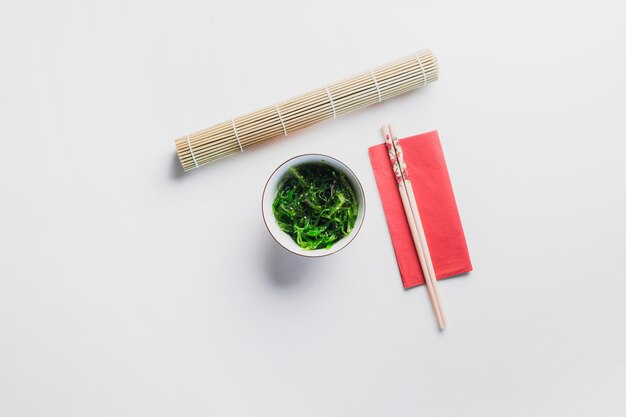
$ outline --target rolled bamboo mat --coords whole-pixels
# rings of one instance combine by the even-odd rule
[[[438,63],[434,54],[427,49],[417,53],[369,70],[352,77],[309,92],[294,98],[277,103],[248,114],[221,123],[203,130],[181,137],[175,141],[178,156],[185,172],[229,155],[240,152],[255,144],[291,133],[295,131],[390,98],[423,86],[438,79]]]

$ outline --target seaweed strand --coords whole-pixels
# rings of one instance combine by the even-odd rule
[[[325,248],[329,249],[335,243],[350,233],[354,227],[358,213],[358,203],[353,189],[345,174],[323,163],[310,163],[289,168],[287,177],[279,183],[277,195],[272,206],[275,218],[281,230],[289,234],[300,247],[310,250]]]

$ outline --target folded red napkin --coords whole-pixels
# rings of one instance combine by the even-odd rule
[[[437,279],[441,279],[468,272],[472,269],[465,238],[437,130],[399,140],[401,145],[419,210]],[[389,159],[385,144],[369,147],[369,154],[376,180],[404,287],[408,288],[424,284],[424,279],[403,207],[395,177]]]

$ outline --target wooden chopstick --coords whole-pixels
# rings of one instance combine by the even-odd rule
[[[394,135],[390,125],[381,128],[395,176],[397,181],[401,198],[416,250],[425,280],[427,290],[435,315],[437,323],[440,329],[444,329],[447,325],[445,316],[442,309],[437,288],[436,278],[426,239],[417,204],[414,197],[413,190],[404,159],[402,151],[397,136]]]
[[[391,136],[393,145],[396,151],[399,167],[403,170],[404,174],[403,178],[405,187],[412,213],[423,256],[420,260],[423,272],[426,268],[428,273],[423,275],[430,281],[436,307],[434,307],[438,312],[440,319],[438,323],[441,330],[447,326],[447,321],[441,303],[438,290],[437,281],[429,249],[417,203],[415,199],[413,188],[403,155],[402,149],[399,142],[399,138],[395,135],[394,130],[391,125],[387,125]],[[418,249],[418,259],[419,257],[419,248],[415,247]]]

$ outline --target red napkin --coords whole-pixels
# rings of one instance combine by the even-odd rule
[[[399,140],[401,145],[419,210],[437,279],[446,278],[471,271],[472,267],[446,164],[437,131],[433,131]],[[385,143],[368,148],[370,157],[403,283],[405,289],[424,284],[424,279],[403,207],[395,177],[390,163]]]

